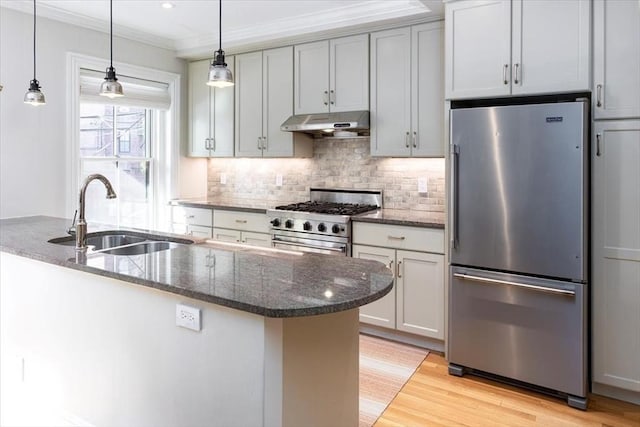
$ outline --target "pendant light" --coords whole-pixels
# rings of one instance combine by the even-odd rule
[[[234,84],[232,72],[227,68],[227,64],[225,62],[225,57],[223,49],[222,51],[221,34],[222,34],[221,27],[222,20],[221,16],[222,12],[222,0],[219,0],[219,50],[215,52],[215,58],[210,65],[208,77],[207,85],[219,88],[233,86]]]
[[[44,94],[41,92],[39,83],[36,77],[36,0],[33,0],[33,6],[34,10],[33,17],[33,64],[34,74],[33,78],[30,82],[29,88],[24,97],[24,103],[31,104],[29,105],[37,106],[46,104]]]
[[[113,0],[110,0],[110,66],[106,70],[106,75],[104,81],[101,86],[99,95],[112,98],[124,96],[122,86],[117,80],[116,73],[113,64],[113,22],[112,9]]]

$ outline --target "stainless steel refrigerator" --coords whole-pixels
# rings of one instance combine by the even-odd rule
[[[588,342],[588,132],[589,126],[588,99],[575,99],[571,101],[533,104],[452,108],[450,115],[450,170],[451,174],[449,331],[448,336],[449,373],[459,375],[468,372],[493,375],[567,397],[569,406],[586,409]]]

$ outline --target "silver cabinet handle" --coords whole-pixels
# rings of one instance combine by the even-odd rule
[[[389,263],[388,267],[393,273],[393,263],[394,263],[392,259]]]
[[[403,236],[396,236],[388,235],[388,239],[395,240],[405,240],[405,237]]]
[[[323,94],[323,103],[325,106],[328,105],[329,98],[328,91],[325,90]]]
[[[214,151],[216,151],[216,139],[214,138],[210,138],[210,146],[209,148]]]
[[[406,148],[409,148],[410,146],[409,139],[410,133],[408,130],[405,135],[405,144]]]
[[[335,104],[335,94],[334,90],[330,90],[330,95],[329,100],[330,98],[330,104],[333,105]]]
[[[263,150],[268,149],[268,144],[267,137],[262,137],[262,148]]]
[[[575,296],[575,291],[559,289],[536,285],[527,284],[515,282],[496,279],[487,278],[459,273],[454,273],[454,277],[466,280],[474,281],[482,283],[497,284],[505,285],[523,288],[535,291],[557,294],[568,295]]]
[[[206,138],[205,141],[205,149],[209,150],[211,149],[210,146],[210,138]]]
[[[417,132],[415,131],[414,130],[412,139],[413,141],[413,148],[417,148]]]
[[[504,64],[503,71],[503,81],[504,85],[508,85],[509,83],[507,74],[508,74],[509,65],[508,64]]]
[[[195,218],[195,215],[190,215],[186,216],[187,219],[191,219]]]
[[[451,238],[450,245],[452,249],[456,249],[458,240],[457,231],[457,222],[458,218],[457,209],[457,191],[459,152],[459,146],[452,144],[450,146],[451,174],[450,209],[451,215],[450,232]]]
[[[514,64],[514,82],[515,84],[519,84],[519,80],[520,80],[518,75],[519,73],[519,68],[520,64],[519,63],[515,63],[517,64]]]
[[[247,223],[247,220],[242,220],[236,219],[235,221],[236,223],[245,224]]]
[[[263,150],[264,148],[262,142],[262,137],[258,137],[257,142],[258,140],[257,147],[259,150]]]
[[[600,145],[601,139],[601,135],[602,134],[598,133],[596,135],[596,156],[601,156]]]
[[[397,276],[398,278],[402,278],[402,276],[400,272],[401,270],[402,261],[398,261],[397,266]]]
[[[602,107],[602,96],[601,98],[602,92],[602,84],[599,84],[595,87],[597,88],[596,101],[596,106],[598,107]]]

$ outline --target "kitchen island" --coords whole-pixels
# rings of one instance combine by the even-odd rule
[[[0,340],[3,396],[13,387],[27,389],[74,418],[93,425],[180,426],[218,425],[223,426],[349,426],[358,424],[358,307],[382,297],[391,290],[393,276],[381,262],[198,242],[168,250],[143,255],[119,256],[97,253],[78,257],[73,247],[51,244],[47,240],[63,235],[69,221],[48,216],[0,220],[1,279],[0,286]],[[200,310],[201,328],[197,331],[176,327],[176,306],[181,303]]]

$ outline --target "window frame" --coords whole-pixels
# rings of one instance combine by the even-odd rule
[[[179,185],[179,175],[181,123],[180,119],[181,103],[180,91],[181,85],[181,75],[174,73],[123,63],[115,62],[114,66],[119,73],[141,79],[165,83],[171,100],[171,105],[165,113],[166,120],[153,120],[152,134],[157,135],[154,147],[157,153],[156,164],[152,171],[152,186],[154,205],[153,213],[150,223],[152,229],[169,231],[170,225],[169,201],[177,196]],[[78,206],[78,196],[81,184],[79,147],[80,131],[80,79],[81,69],[102,70],[109,60],[70,52],[67,55],[67,138],[66,153],[69,164],[65,171],[66,193],[66,216],[71,219]]]

